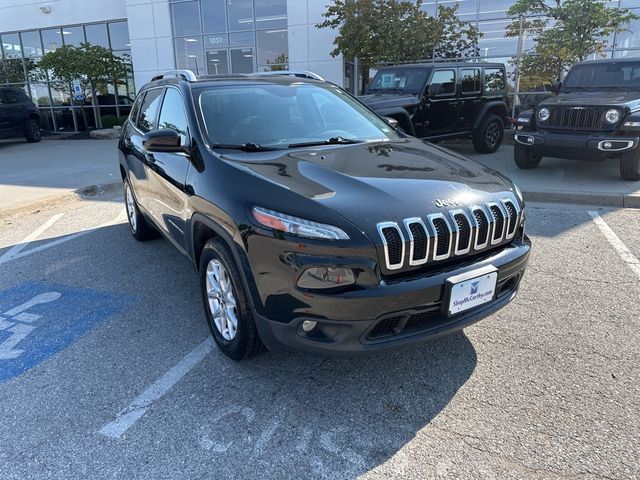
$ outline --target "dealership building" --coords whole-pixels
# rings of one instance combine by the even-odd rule
[[[0,41],[2,45],[0,84],[8,84],[23,88],[40,108],[45,128],[58,131],[84,129],[85,123],[92,128],[103,115],[121,116],[127,113],[136,90],[158,73],[178,68],[188,68],[200,74],[246,73],[276,69],[310,70],[352,91],[356,88],[353,73],[353,60],[330,56],[336,31],[316,28],[330,0],[1,0],[0,5]],[[79,115],[79,109],[72,100],[71,86],[38,69],[36,64],[42,55],[63,45],[79,45],[84,42],[105,46],[132,63],[129,78],[116,79],[104,85],[97,85],[85,100],[85,115]],[[438,4],[449,6],[458,4],[460,17],[475,24],[484,34],[478,45],[481,59],[507,63],[523,49],[531,48],[531,41],[523,36],[506,39],[505,28],[512,20],[505,15],[514,0],[427,0],[422,4],[425,10],[435,15]],[[610,40],[615,48],[605,54],[610,57],[640,56],[640,22],[636,21],[629,30]],[[616,0],[607,3],[612,7],[634,8],[640,16],[640,0]]]

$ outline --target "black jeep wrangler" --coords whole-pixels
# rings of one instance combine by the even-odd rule
[[[41,140],[40,117],[36,106],[25,93],[23,90],[13,87],[4,87],[0,86],[0,139],[20,136],[24,136],[29,143],[38,142]]]
[[[502,143],[505,125],[510,124],[507,103],[505,73],[505,65],[497,63],[446,63],[442,64],[417,64],[386,67],[378,71],[360,99],[379,114],[397,121],[398,127],[408,134],[433,141],[461,137],[471,137],[475,149],[480,153],[494,153]]]
[[[553,85],[557,95],[540,103],[535,109],[521,112],[516,120],[515,147],[515,163],[520,169],[531,169],[537,167],[543,156],[591,160],[620,159],[620,174],[624,180],[640,181],[640,151],[638,147],[640,138],[640,58],[580,62],[571,68],[564,82]]]
[[[524,231],[524,204],[520,191],[504,176],[457,154],[398,132],[344,90],[311,74],[286,73],[196,77],[188,70],[159,75],[140,90],[119,142],[119,159],[131,234],[140,241],[159,231],[191,260],[199,274],[204,310],[212,334],[220,349],[231,358],[242,359],[258,352],[264,344],[271,349],[291,349],[323,353],[365,352],[412,344],[465,327],[499,310],[515,297],[528,260],[530,242]]]

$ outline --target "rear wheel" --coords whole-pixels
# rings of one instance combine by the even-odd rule
[[[220,350],[227,356],[236,361],[248,358],[257,354],[262,351],[264,347],[259,337],[249,302],[235,260],[226,245],[220,239],[211,239],[205,245],[201,255],[199,267],[203,302],[208,325],[212,335]]]
[[[488,114],[483,120],[474,133],[472,139],[475,150],[479,153],[487,154],[489,153],[493,153],[499,148],[502,143],[504,135],[504,123],[496,114]]]
[[[632,181],[636,181],[640,180],[640,148],[635,150],[628,151],[622,154],[620,161],[620,173],[621,177],[625,180]]]
[[[40,126],[38,120],[34,118],[30,118],[27,122],[26,130],[25,135],[27,142],[32,143],[38,143],[41,139],[41,131]]]
[[[533,152],[530,148],[517,142],[516,141],[514,148],[514,159],[517,166],[521,169],[531,169],[536,168],[539,164],[542,158],[542,156]]]
[[[140,211],[134,196],[128,179],[124,179],[124,193],[127,216],[130,230],[135,239],[139,241],[144,241],[155,237],[157,232],[147,221],[143,216]]]

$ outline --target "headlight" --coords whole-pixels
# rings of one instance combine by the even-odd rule
[[[545,122],[549,119],[550,115],[550,112],[548,108],[543,107],[538,111],[537,116],[540,121]]]
[[[319,223],[291,216],[256,206],[253,209],[253,216],[263,226],[301,237],[334,240],[346,240],[350,238],[344,231],[337,227]]]
[[[607,123],[614,124],[618,122],[620,120],[621,116],[619,110],[615,109],[611,109],[606,112],[605,116],[605,120]]]
[[[297,285],[303,288],[314,289],[325,289],[351,285],[356,283],[354,272],[350,268],[334,267],[311,267],[303,272],[298,281]]]

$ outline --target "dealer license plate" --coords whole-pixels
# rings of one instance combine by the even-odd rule
[[[494,267],[485,268],[447,279],[450,286],[449,315],[453,315],[487,303],[493,300],[495,295],[498,273]]]

